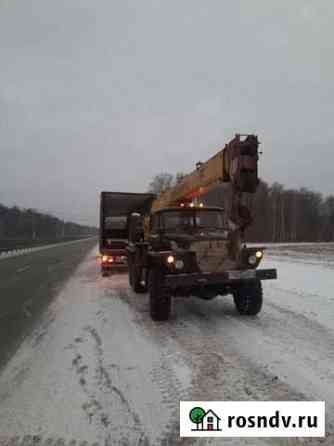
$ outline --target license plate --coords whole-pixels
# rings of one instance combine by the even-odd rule
[[[254,270],[247,270],[245,271],[232,271],[228,272],[228,275],[229,279],[233,280],[248,279],[252,279],[256,277],[256,271]]]

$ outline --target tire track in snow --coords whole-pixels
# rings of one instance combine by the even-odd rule
[[[169,420],[164,426],[153,444],[160,445],[197,444],[197,439],[179,439],[179,401],[189,399],[188,385],[190,384],[190,378],[182,376],[184,371],[189,369],[185,364],[181,354],[175,350],[175,345],[169,337],[169,334],[165,323],[157,323],[147,319],[148,313],[145,308],[147,295],[137,296],[128,287],[120,287],[113,290],[120,300],[127,303],[132,312],[136,306],[134,313],[134,317],[133,321],[144,331],[146,336],[152,339],[158,348],[159,354],[159,358],[153,362],[150,374],[152,385],[158,389],[162,397],[161,404],[161,410],[166,414],[165,418]],[[137,311],[139,306],[141,311]]]
[[[133,443],[137,446],[148,446],[148,440],[145,434],[138,415],[134,412],[122,391],[113,384],[111,377],[103,363],[103,357],[104,355],[102,341],[96,329],[90,326],[86,326],[83,331],[88,334],[93,343],[93,347],[95,369],[91,371],[88,364],[91,363],[91,358],[86,364],[84,352],[80,352],[80,346],[84,341],[89,342],[84,336],[75,339],[75,343],[68,346],[76,353],[72,363],[82,389],[87,397],[87,401],[82,408],[86,414],[89,423],[94,423],[105,431],[105,446],[111,446],[115,444],[125,445]],[[115,423],[113,420],[116,416],[110,417],[108,407],[111,399],[113,406],[119,407],[119,418]],[[107,400],[108,395],[109,404]]]
[[[44,437],[40,435],[30,435],[9,437],[0,435],[0,446],[101,446],[97,443],[89,443],[86,441],[75,439],[66,440],[66,439],[59,437]]]

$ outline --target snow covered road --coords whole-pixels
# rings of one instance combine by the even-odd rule
[[[0,374],[0,444],[66,444],[72,441],[115,445],[212,444],[235,445],[334,445],[334,300],[333,288],[334,248],[323,257],[310,249],[306,252],[287,248],[269,250],[264,264],[278,268],[279,280],[264,283],[265,305],[259,316],[247,319],[238,315],[230,298],[219,298],[208,302],[192,298],[175,300],[172,319],[166,323],[154,323],[149,319],[147,295],[135,295],[129,288],[126,273],[106,278],[101,278],[93,249],[46,311],[33,332],[24,342]],[[195,439],[179,440],[178,409],[180,399],[197,400],[313,400],[326,400],[327,439]]]

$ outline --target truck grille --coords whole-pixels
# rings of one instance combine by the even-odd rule
[[[127,245],[127,241],[125,240],[110,239],[106,239],[104,243],[105,248],[116,249],[125,249]]]
[[[196,241],[191,244],[190,249],[196,253],[197,262],[199,269],[203,272],[220,272],[234,267],[236,263],[229,259],[228,242],[223,240],[214,240],[212,241]]]

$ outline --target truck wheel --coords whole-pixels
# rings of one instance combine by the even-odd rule
[[[235,305],[240,315],[255,315],[259,313],[262,307],[263,299],[263,295],[261,281],[255,281],[247,284],[242,285],[233,292],[233,296]]]
[[[144,293],[148,290],[146,288],[142,283],[141,278],[142,274],[141,273],[139,269],[139,272],[134,262],[130,261],[128,266],[129,282],[130,285],[132,289],[135,293]]]
[[[101,271],[102,277],[106,277],[110,275],[108,274],[110,274],[108,270],[104,268],[102,268]]]
[[[132,289],[133,287],[133,263],[129,255],[128,257],[128,275],[129,285]]]
[[[170,292],[167,288],[162,286],[163,282],[163,273],[157,268],[153,269],[149,272],[148,283],[149,295],[150,313],[152,320],[157,321],[163,321],[168,320],[171,312],[171,296]]]

